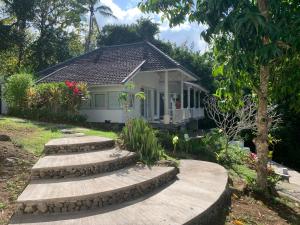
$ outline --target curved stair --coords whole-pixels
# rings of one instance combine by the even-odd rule
[[[137,160],[137,156],[135,153],[115,148],[111,149],[78,153],[71,153],[55,155],[48,155],[38,160],[38,161],[33,167],[31,171],[31,178],[34,179],[64,178],[80,176],[84,176],[107,172],[119,169],[132,164]]]
[[[104,173],[100,170],[91,175],[89,173],[82,176],[76,176],[71,173],[71,177],[54,176],[49,179],[41,179],[37,176],[27,187],[17,200],[18,209],[12,219],[10,224],[45,225],[121,225],[125,224],[132,225],[197,224],[209,225],[211,224],[218,225],[229,201],[229,194],[227,186],[227,173],[225,169],[217,164],[191,160],[184,160],[180,161],[179,175],[177,168],[172,167],[154,166],[150,167],[133,163],[136,159],[136,154],[118,150],[111,145],[111,149],[107,148],[108,139],[101,140],[107,143],[102,145],[100,143],[87,141],[88,145],[98,147],[92,149],[86,147],[73,138],[63,140],[63,152],[76,152],[67,154],[60,152],[56,155],[49,155],[42,159],[34,166],[33,171],[63,171],[69,168],[87,168],[91,165],[117,162],[127,157],[135,158],[129,163],[120,163],[116,170],[113,166],[113,171]],[[74,142],[85,150],[79,154],[79,148],[74,147]],[[110,157],[112,152],[119,152],[118,157]],[[81,141],[94,139],[89,137],[81,140]],[[55,149],[60,149],[56,143]],[[72,150],[68,150],[69,143]]]

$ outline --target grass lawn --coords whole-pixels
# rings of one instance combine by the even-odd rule
[[[61,129],[69,129],[74,130],[77,132],[83,133],[86,135],[100,136],[115,139],[118,135],[114,132],[97,130],[93,129],[85,128],[69,125],[48,123],[43,122],[39,122],[16,118],[10,117],[0,117],[0,133],[8,135],[16,145],[32,153],[37,156],[42,155],[44,146],[49,140],[55,138],[59,138],[63,136]]]

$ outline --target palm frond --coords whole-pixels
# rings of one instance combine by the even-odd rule
[[[118,18],[111,13],[103,11],[98,11],[102,16],[107,17],[112,17],[116,19]]]
[[[110,7],[104,5],[100,5],[100,6],[96,8],[96,11],[106,11],[107,13],[111,13],[112,14],[113,13]]]

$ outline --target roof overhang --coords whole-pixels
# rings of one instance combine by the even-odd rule
[[[195,83],[189,82],[185,82],[183,83],[189,86],[192,86],[193,87],[201,90],[206,93],[210,92],[209,91],[200,85]]]

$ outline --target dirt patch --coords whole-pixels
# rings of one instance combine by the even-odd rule
[[[243,195],[239,197],[233,193],[232,199],[232,203],[230,212],[227,218],[226,225],[300,225],[300,208],[298,204],[294,202],[286,202],[284,203],[273,200],[261,200],[257,197],[247,195]]]
[[[30,176],[30,170],[33,165],[37,159],[34,155],[26,151],[15,146],[12,142],[6,141],[0,141],[0,224],[7,224],[14,211],[15,207],[15,202],[18,196],[23,190],[26,186],[29,180]]]

